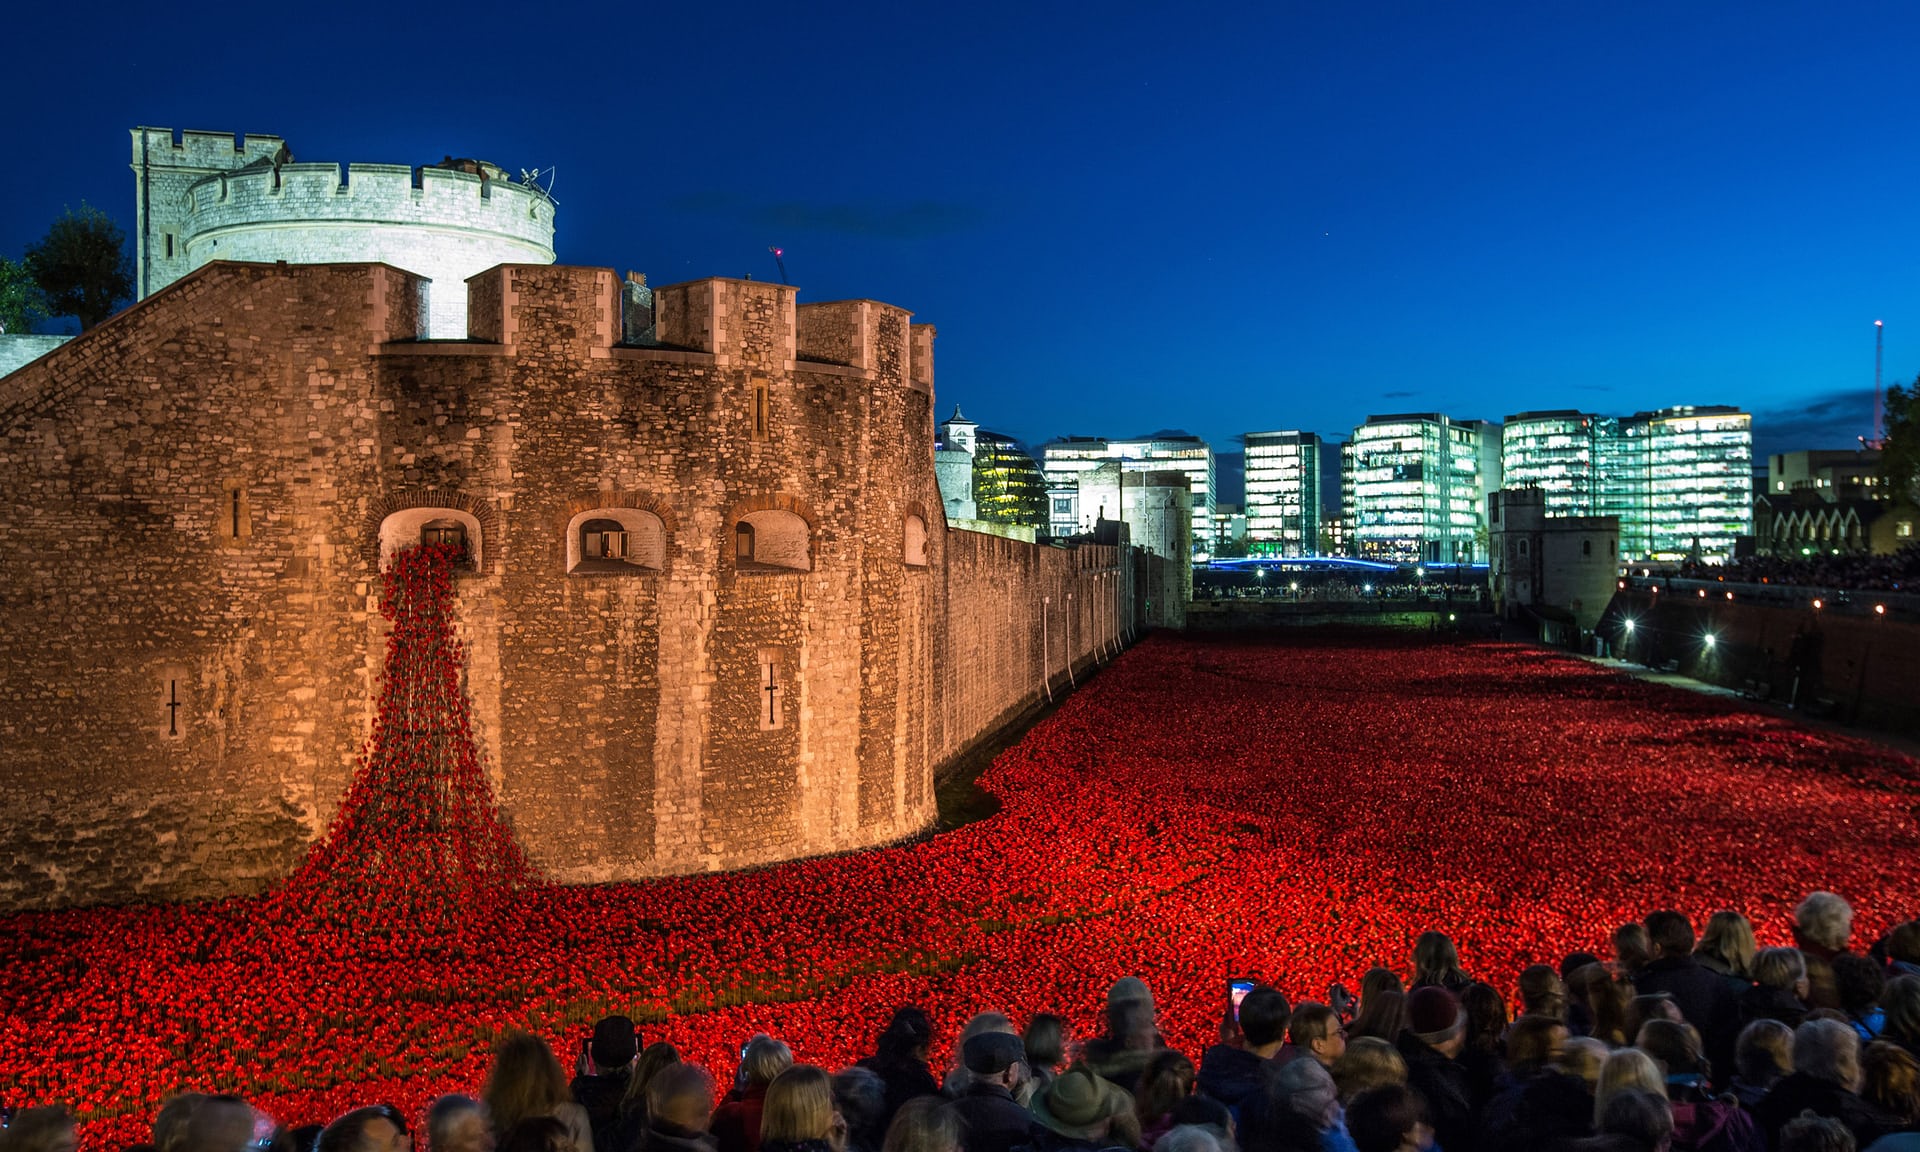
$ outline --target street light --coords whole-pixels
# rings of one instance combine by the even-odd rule
[[[1705,647],[1709,652],[1714,649],[1716,642],[1716,638],[1714,634],[1709,633],[1704,636],[1704,643]]]

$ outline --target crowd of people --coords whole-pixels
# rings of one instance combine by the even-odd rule
[[[838,1072],[797,1062],[786,1044],[765,1034],[749,1038],[726,1090],[667,1043],[644,1044],[632,1020],[618,1015],[597,1022],[570,1081],[547,1042],[520,1031],[503,1036],[479,1096],[443,1095],[428,1108],[419,1134],[392,1105],[358,1107],[324,1125],[281,1130],[237,1096],[186,1094],[169,1099],[153,1122],[151,1143],[128,1152],[1343,1152],[1920,1152],[1920,920],[1907,921],[1867,948],[1856,948],[1851,907],[1834,893],[1813,892],[1795,910],[1795,947],[1758,948],[1751,922],[1735,911],[1713,914],[1699,935],[1681,912],[1657,911],[1612,932],[1610,962],[1586,951],[1520,971],[1513,999],[1467,973],[1451,940],[1435,931],[1418,938],[1408,978],[1386,967],[1366,971],[1355,994],[1337,982],[1323,1001],[1294,1002],[1266,985],[1224,996],[1219,1040],[1194,1056],[1165,1044],[1148,984],[1129,976],[1111,985],[1100,1034],[1076,1040],[1063,1016],[1036,1014],[1022,1029],[997,1011],[976,1014],[954,1039],[950,1067],[935,1068],[936,1027],[922,1009],[902,1006],[878,1036],[873,1054]],[[58,1106],[20,1110],[0,1135],[0,1152],[76,1152],[73,1120]]]
[[[1683,564],[1679,575],[1689,578],[1808,587],[1844,591],[1912,591],[1920,587],[1920,542],[1886,555],[1861,554],[1794,556],[1752,556],[1737,558],[1717,567],[1693,563]]]

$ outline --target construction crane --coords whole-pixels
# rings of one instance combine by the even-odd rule
[[[1876,344],[1874,384],[1874,413],[1871,437],[1864,436],[1859,438],[1864,448],[1875,451],[1883,450],[1886,442],[1884,415],[1884,395],[1882,379],[1883,355],[1883,321],[1875,320]]]
[[[768,250],[774,257],[782,285],[786,287],[789,283],[783,259],[785,249],[775,246],[770,246]]]

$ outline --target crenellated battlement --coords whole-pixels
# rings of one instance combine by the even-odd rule
[[[286,153],[286,141],[278,136],[191,131],[177,132],[171,128],[139,127],[132,130],[132,162],[137,166],[143,163],[156,167],[217,170],[230,170],[261,160],[271,160]]]
[[[441,168],[378,164],[291,163],[256,167],[206,176],[187,189],[187,218],[183,232],[189,247],[211,230],[288,221],[338,220],[369,224],[426,225],[472,229],[551,247],[554,202],[538,187]]]

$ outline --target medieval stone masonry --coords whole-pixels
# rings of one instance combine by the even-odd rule
[[[948,530],[932,469],[932,330],[897,307],[865,300],[800,305],[788,286],[710,278],[655,291],[657,346],[623,345],[622,291],[609,269],[503,264],[466,281],[468,341],[427,341],[421,277],[381,264],[284,265],[214,262],[0,382],[0,908],[41,907],[252,892],[291,870],[339,803],[366,735],[385,633],[378,606],[382,557],[423,538],[463,540],[473,561],[457,588],[469,691],[489,770],[515,833],[549,877],[574,884],[731,868],[894,841],[931,825],[935,769],[1106,653],[1130,634],[1153,558],[1111,546],[1054,547]]]

